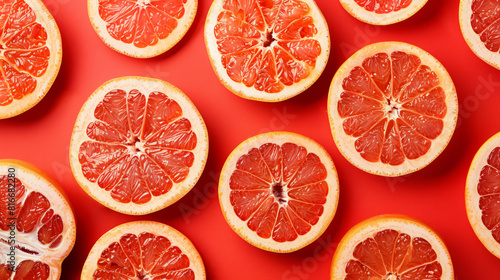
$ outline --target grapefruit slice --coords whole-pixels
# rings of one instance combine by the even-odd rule
[[[500,258],[500,133],[497,133],[482,145],[476,154],[471,164],[467,178],[465,198],[468,219],[476,235],[487,249],[497,257]]]
[[[339,193],[338,178],[334,164],[330,156],[319,144],[308,138],[298,134],[287,132],[272,132],[251,137],[235,148],[224,164],[219,181],[219,199],[224,217],[234,231],[245,240],[256,247],[270,251],[284,253],[298,250],[313,242],[326,230],[334,216],[337,208]]]
[[[370,173],[386,176],[398,176],[417,171],[428,165],[444,150],[452,136],[457,122],[458,106],[456,91],[450,76],[442,65],[432,56],[420,48],[402,42],[383,42],[366,46],[349,58],[339,69],[335,75],[330,87],[328,110],[333,137],[338,148],[345,158],[358,168]]]
[[[208,135],[203,119],[188,97],[177,88],[166,82],[156,79],[140,77],[123,77],[108,81],[99,87],[88,99],[80,111],[72,134],[70,148],[70,162],[73,173],[80,186],[93,198],[110,209],[126,214],[141,215],[160,210],[174,203],[187,193],[197,182],[204,168],[208,154]]]
[[[434,280],[454,280],[454,273],[452,263],[449,253],[443,241],[431,228],[412,218],[400,215],[383,215],[368,219],[358,224],[348,231],[339,244],[333,258],[331,273],[331,279],[340,280],[384,279],[389,280],[410,279],[415,280],[419,279]]]
[[[202,280],[206,279],[205,270],[202,259],[193,244],[183,234],[171,227],[157,222],[143,221],[136,221],[117,226],[100,237],[91,250],[82,269],[81,280],[88,280],[141,279],[155,279]]]
[[[500,35],[500,25],[499,21],[500,17],[500,2],[493,0],[461,0],[459,14],[461,31],[464,38],[471,50],[480,58],[487,63],[500,70],[500,42],[498,39]]]
[[[330,50],[330,43],[328,26],[321,12],[313,0],[240,1],[224,0],[215,0],[210,8],[205,25],[205,42],[211,63],[216,74],[225,87],[237,95],[249,99],[270,102],[276,102],[290,98],[304,91],[316,81],[326,66]]]
[[[197,0],[87,0],[88,12],[91,23],[97,34],[106,45],[118,52],[132,57],[143,58],[148,58],[157,56],[167,51],[180,41],[193,23],[196,14],[198,2]]]
[[[62,58],[62,50],[61,37],[56,22],[41,0],[8,0],[1,3],[0,10],[0,47],[2,54],[0,61],[0,119],[9,118],[21,114],[34,106],[46,95],[53,83],[58,73]]]
[[[416,13],[426,4],[427,0],[340,0],[340,2],[346,11],[354,17],[363,22],[375,25],[390,25],[404,20],[410,17]]]
[[[75,219],[71,208],[63,193],[62,188],[45,173],[33,165],[19,160],[3,159],[0,163],[0,250],[2,254],[0,261],[0,279],[7,280],[11,279],[15,280],[19,279],[56,280],[60,278],[62,262],[71,251],[74,245],[76,237],[76,228]]]

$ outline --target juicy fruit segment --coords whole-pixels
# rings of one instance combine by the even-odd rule
[[[93,279],[97,280],[114,279],[150,279],[154,280],[169,279],[194,280],[196,275],[190,267],[190,261],[180,248],[171,244],[170,240],[166,237],[147,232],[137,234],[128,233],[121,236],[118,242],[113,242],[102,251],[97,261],[97,268],[93,274]]]
[[[224,0],[223,10],[218,16],[214,31],[218,50],[221,55],[221,61],[229,77],[234,81],[267,93],[278,93],[288,86],[293,85],[308,77],[311,71],[316,66],[316,60],[322,51],[320,43],[314,37],[318,32],[310,13],[310,7],[305,3],[299,0],[255,1],[257,0],[242,1],[234,0]]]
[[[110,36],[117,40],[127,44],[132,44],[136,47],[143,48],[156,45],[159,41],[168,37],[177,27],[179,19],[183,17],[185,13],[186,0],[152,0],[148,1],[142,0],[99,0],[99,15],[106,23],[106,29]]]
[[[242,221],[246,221],[247,226],[259,236],[266,239],[271,238],[278,242],[288,242],[296,240],[299,235],[304,235],[310,231],[312,226],[316,225],[323,212],[329,190],[328,185],[325,181],[327,174],[326,168],[316,154],[308,152],[306,148],[292,143],[286,143],[279,145],[272,143],[266,143],[257,148],[252,148],[247,153],[239,158],[236,164],[236,169],[232,174],[229,181],[230,193],[230,201],[235,213]]]
[[[15,269],[15,275],[14,279],[48,279],[50,275],[50,270],[49,265],[42,261],[36,261],[41,258],[46,250],[53,249],[57,249],[62,242],[64,225],[60,215],[55,212],[49,200],[42,194],[38,192],[28,190],[20,180],[16,178],[14,183],[15,185],[14,199],[15,203],[15,211],[8,210],[10,194],[12,190],[9,190],[9,177],[5,175],[0,177],[0,229],[2,233],[0,239],[2,247],[10,241],[6,239],[11,230],[15,230],[17,236],[32,240],[32,243],[23,243],[19,237],[16,241],[15,247],[19,254],[29,255],[34,260],[24,260],[18,263]],[[6,263],[0,263],[0,279],[8,279],[14,273],[8,269],[12,266]],[[12,221],[15,221],[15,228],[12,228]]]
[[[378,14],[385,14],[398,11],[407,7],[412,3],[412,0],[354,0],[358,5],[364,8],[368,11],[377,13]]]
[[[470,20],[471,25],[474,32],[480,36],[480,40],[484,43],[484,45],[489,51],[494,52],[498,52],[500,48],[500,24],[498,20],[500,17],[500,2],[493,0],[474,0],[471,7],[472,13]]]
[[[190,168],[193,164],[195,156],[192,151],[197,146],[197,136],[191,129],[191,122],[183,115],[183,111],[179,104],[162,92],[155,91],[146,96],[137,90],[126,91],[119,89],[108,92],[100,103],[95,107],[94,114],[96,120],[88,124],[86,134],[91,139],[82,143],[79,149],[79,160],[82,172],[86,179],[97,184],[103,189],[110,192],[111,197],[116,201],[123,203],[145,204],[154,197],[168,193],[174,185],[183,182],[189,174]]]
[[[500,243],[500,147],[496,147],[490,153],[486,165],[482,168],[479,177],[479,181],[477,185],[477,191],[479,195],[479,208],[482,214],[481,219],[485,227],[490,230],[493,237],[496,242]]]
[[[343,81],[340,99],[337,105],[338,113],[343,120],[342,127],[346,134],[356,138],[355,149],[364,159],[370,162],[379,162],[395,166],[403,164],[407,159],[414,160],[426,154],[431,147],[432,141],[442,133],[444,124],[443,120],[447,112],[446,97],[437,75],[416,56],[402,51],[395,51],[391,53],[381,52],[365,59],[361,66],[354,67]]]
[[[358,243],[355,248],[353,254],[353,259],[349,260],[345,269],[346,275],[345,279],[353,280],[360,279],[428,279],[437,280],[441,279],[442,273],[442,269],[441,265],[437,260],[437,255],[432,246],[426,239],[419,237],[414,238],[407,234],[393,229],[385,229],[379,231],[372,236]]]
[[[37,83],[37,78],[43,76],[47,69],[50,56],[49,48],[46,45],[48,39],[46,30],[37,20],[37,16],[30,6],[24,0],[9,0],[3,2],[0,8],[0,34],[2,34],[0,41],[0,48],[3,54],[0,60],[0,106],[5,106],[10,104],[15,100],[19,100],[31,93],[35,90]]]

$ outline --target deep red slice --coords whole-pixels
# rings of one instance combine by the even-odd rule
[[[95,182],[102,188],[109,192],[114,200],[125,203],[145,204],[155,196],[163,195],[171,189],[174,183],[180,183],[185,180],[194,161],[195,156],[192,151],[197,145],[197,137],[191,128],[191,122],[183,116],[183,111],[177,102],[160,92],[155,92],[145,95],[137,90],[126,91],[118,89],[109,92],[95,108],[93,116],[97,119],[87,126],[86,134],[91,139],[82,143],[79,152],[79,160],[83,174],[90,182]]]
[[[236,165],[236,169],[232,174],[229,181],[230,191],[230,202],[236,214],[242,221],[246,221],[249,228],[263,238],[271,238],[278,242],[285,242],[294,240],[310,231],[311,227],[316,224],[323,212],[329,190],[326,182],[327,172],[319,157],[315,154],[307,151],[304,147],[291,143],[280,144],[266,143],[259,147],[253,148],[239,158]]]
[[[98,269],[93,274],[93,279],[97,280],[112,279],[121,279],[125,280],[140,279],[170,279],[195,280],[194,271],[190,267],[190,260],[182,251],[179,247],[173,246],[167,238],[163,236],[158,236],[148,232],[144,232],[138,235],[129,233],[122,235],[119,241],[110,244],[107,248],[103,250],[97,262]]]
[[[364,7],[367,11],[374,12],[380,14],[385,14],[398,11],[407,7],[412,3],[412,0],[354,0],[359,6]]]
[[[500,244],[500,165],[500,148],[497,147],[492,150],[488,158],[487,164],[481,169],[477,190],[480,197],[479,200],[479,207],[482,213],[481,218],[483,223],[487,229],[491,231],[494,239]]]
[[[29,5],[23,0],[15,1],[4,1],[0,10],[0,34],[2,34],[0,41],[0,45],[3,55],[0,61],[0,106],[5,106],[11,104],[14,100],[18,100],[31,93],[35,90],[37,83],[36,78],[43,76],[47,69],[50,56],[49,48],[46,45],[48,39],[46,30],[40,23],[36,22],[37,18],[35,13]]]
[[[405,233],[390,229],[386,229],[380,231],[368,238],[357,244],[353,253],[354,258],[349,261],[346,267],[346,279],[353,280],[372,279],[393,279],[388,277],[392,276],[395,279],[417,279],[440,280],[442,273],[442,268],[437,259],[437,254],[427,240],[419,237],[414,238]]]
[[[487,49],[493,52],[498,52],[500,48],[500,41],[499,37],[500,33],[500,24],[498,20],[500,19],[500,2],[493,0],[473,0],[472,3],[472,15],[470,20],[473,31],[480,36],[480,39],[484,44]]]
[[[18,244],[14,244],[17,250],[23,251],[23,254],[33,255],[34,258],[43,254],[42,250],[45,248],[55,248],[61,243],[64,224],[59,214],[54,211],[49,200],[42,194],[38,192],[28,190],[22,182],[16,178],[14,184],[15,196],[12,198],[9,189],[14,187],[9,186],[9,177],[6,175],[0,177],[0,230],[4,233],[3,236],[8,236],[14,224],[14,229],[18,234],[29,235],[33,235],[35,241],[39,244],[30,244],[26,245]],[[24,260],[16,264],[15,272],[15,279],[38,279],[43,280],[49,278],[49,265],[41,261]],[[12,272],[8,269],[10,265],[6,263],[0,263],[0,279],[8,279]],[[12,199],[15,201],[14,207],[9,209],[9,200]],[[7,239],[0,238],[1,243],[9,244]]]
[[[219,14],[214,31],[218,50],[222,55],[222,63],[229,77],[234,81],[264,92],[275,93],[282,91],[287,86],[291,86],[308,77],[311,71],[315,66],[316,60],[321,52],[321,44],[313,37],[318,33],[310,14],[310,7],[305,3],[299,0],[255,1],[241,1],[225,0],[223,6],[224,11]]]
[[[343,120],[342,126],[345,133],[356,138],[355,143],[356,151],[366,160],[372,162],[379,162],[395,166],[403,164],[408,159],[417,159],[427,153],[431,147],[432,141],[442,133],[444,124],[443,119],[446,115],[447,110],[445,93],[435,72],[427,66],[422,64],[420,59],[416,56],[402,51],[396,51],[389,54],[381,52],[365,59],[361,66],[354,67],[343,81],[342,85],[344,92],[341,93],[337,106],[338,113]]]

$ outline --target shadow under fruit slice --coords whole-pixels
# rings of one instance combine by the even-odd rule
[[[88,99],[78,115],[72,135],[70,149],[70,161],[73,173],[80,186],[93,198],[110,209],[123,213],[137,215],[150,213],[164,208],[172,204],[182,197],[195,185],[203,170],[208,156],[208,135],[202,117],[187,96],[174,86],[161,80],[139,77],[123,77],[108,81],[99,87]]]
[[[420,48],[402,42],[383,42],[367,46],[355,53],[339,68],[332,81],[329,92],[328,111],[333,138],[339,150],[347,160],[360,169],[370,173],[386,176],[399,176],[420,170],[429,164],[444,150],[451,138],[457,122],[458,108],[457,94],[451,78],[443,66],[432,56]]]
[[[290,98],[306,90],[318,79],[325,67],[329,57],[330,45],[328,26],[321,12],[313,0],[242,1],[220,0],[215,0],[212,4],[206,20],[204,38],[211,63],[217,75],[225,87],[234,93],[244,98],[269,102],[276,102]]]
[[[81,280],[150,279],[206,280],[204,264],[201,257],[190,240],[178,231],[171,227],[157,222],[143,221],[137,221],[120,225],[109,231],[99,238],[91,250],[83,267]]]
[[[499,39],[500,33],[500,2],[493,0],[461,0],[460,5],[459,16],[461,31],[464,38],[471,50],[480,58],[487,63],[500,70],[500,43]]]
[[[468,172],[465,195],[467,214],[469,221],[476,235],[487,249],[498,258],[500,258],[500,133],[497,133],[484,143],[475,155]]]
[[[97,34],[107,46],[114,50],[128,56],[140,58],[147,58],[157,56],[167,51],[180,41],[189,29],[194,20],[197,10],[198,0],[87,0],[88,12],[91,23]]]
[[[34,106],[46,95],[53,83],[58,73],[62,58],[62,50],[61,37],[56,22],[41,0],[8,0],[1,3],[0,10],[0,47],[2,54],[0,61],[0,119],[8,118],[21,114]]]
[[[449,280],[454,280],[454,273],[450,255],[443,241],[431,228],[412,218],[401,215],[381,215],[366,220],[352,227],[341,240],[334,255],[331,270],[331,280],[340,280],[387,279],[387,280],[408,279]]]
[[[387,25],[396,23],[404,20],[410,17],[419,11],[427,2],[427,0],[340,0],[340,2],[349,14],[361,21],[375,25]]]
[[[62,262],[72,250],[76,237],[76,224],[72,210],[62,191],[61,187],[44,172],[31,164],[18,160],[2,159],[0,163],[0,246],[2,257],[0,263],[0,279],[6,280],[11,279],[17,279],[56,280],[60,278]]]
[[[225,219],[237,234],[251,244],[261,249],[282,253],[296,251],[315,241],[328,227],[336,212],[339,194],[337,173],[331,157],[319,144],[308,138],[298,134],[287,132],[272,132],[251,137],[234,149],[225,162],[219,182],[219,200]]]

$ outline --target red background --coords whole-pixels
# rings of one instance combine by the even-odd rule
[[[500,102],[500,72],[477,58],[467,46],[461,34],[458,18],[458,0],[429,0],[422,10],[406,21],[390,26],[378,27],[365,24],[350,16],[336,0],[316,0],[330,26],[331,42],[331,55],[324,73],[310,89],[295,98],[274,105],[246,100],[234,95],[224,88],[212,70],[206,51],[203,38],[204,23],[211,1],[200,0],[196,18],[190,30],[177,46],[157,58],[143,60],[127,57],[108,48],[97,36],[88,20],[86,1],[68,0],[44,0],[58,23],[63,38],[63,60],[59,75],[47,96],[31,110],[17,117],[0,121],[0,158],[16,158],[33,163],[46,171],[62,184],[74,208],[78,227],[76,246],[63,264],[62,279],[79,279],[82,266],[91,247],[102,234],[121,223],[142,219],[159,221],[175,227],[191,239],[202,255],[209,279],[254,279],[267,280],[328,279],[333,252],[342,236],[355,224],[374,215],[389,213],[406,214],[424,221],[442,236],[451,253],[457,279],[499,279],[500,261],[486,250],[476,237],[467,220],[464,202],[464,191],[467,172],[473,156],[484,141],[500,130],[498,106]],[[209,158],[203,175],[192,191],[177,203],[159,212],[141,217],[128,216],[108,209],[91,199],[77,184],[69,168],[68,149],[73,125],[82,104],[97,87],[107,80],[126,75],[139,75],[163,79],[177,86],[189,96],[202,114],[208,127],[210,143]],[[336,70],[349,55],[367,44],[387,40],[403,41],[419,46],[433,55],[447,68],[456,85],[460,107],[458,126],[449,145],[437,160],[421,171],[400,178],[386,178],[368,174],[355,168],[341,156],[332,139],[326,109],[329,84]],[[338,211],[331,225],[318,241],[295,253],[277,254],[264,251],[249,245],[232,231],[223,218],[216,195],[217,177],[228,154],[243,140],[260,132],[284,130],[300,133],[316,140],[332,155],[340,177],[340,199]]]

